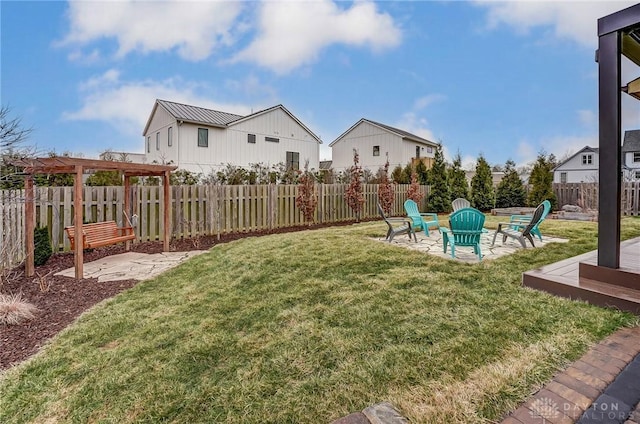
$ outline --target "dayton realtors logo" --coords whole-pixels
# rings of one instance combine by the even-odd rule
[[[541,397],[543,398],[538,398],[533,401],[530,407],[530,413],[533,418],[538,418],[542,419],[542,422],[545,423],[550,419],[557,418],[560,414],[558,406],[553,400],[545,397]]]

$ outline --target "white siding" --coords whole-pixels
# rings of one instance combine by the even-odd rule
[[[172,162],[177,165],[178,161],[177,124],[174,117],[165,110],[162,106],[158,105],[152,118],[144,138],[145,159],[146,163],[153,163],[154,161],[161,164]],[[172,126],[172,147],[168,146],[168,128]],[[156,135],[159,135],[159,149],[156,148]],[[150,137],[150,151],[148,151],[147,141],[147,137]]]
[[[598,182],[598,177],[599,157],[598,153],[592,152],[580,152],[558,167],[554,172],[554,183],[561,183],[561,173],[566,172],[567,176],[566,183],[593,182]],[[583,164],[582,159],[583,155],[592,155],[592,164]]]
[[[423,144],[404,140],[399,136],[370,123],[363,121],[332,146],[332,168],[337,172],[343,171],[353,165],[353,148],[357,149],[360,156],[360,164],[363,168],[367,168],[375,173],[379,168],[383,167],[386,161],[386,154],[388,153],[391,170],[399,165],[405,167],[415,156],[417,146],[421,147],[421,157],[434,157],[435,151],[428,153],[428,147]],[[373,156],[373,146],[380,146],[380,156]]]
[[[312,135],[281,109],[275,109],[264,114],[251,118],[225,129],[185,123],[179,127],[180,150],[175,162],[179,168],[201,173],[205,175],[223,168],[228,164],[232,164],[236,166],[247,167],[255,163],[262,163],[268,166],[286,162],[286,151],[299,152],[300,168],[304,167],[304,162],[308,158],[310,168],[319,169],[319,145]],[[198,128],[208,128],[208,147],[198,147]],[[256,144],[248,143],[248,134],[256,134]],[[272,137],[280,139],[278,143],[265,141],[265,137]],[[176,133],[174,129],[174,148],[176,145]]]

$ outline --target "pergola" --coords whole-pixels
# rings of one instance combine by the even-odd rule
[[[133,176],[154,176],[161,177],[164,195],[163,234],[163,250],[168,252],[170,239],[170,172],[176,170],[177,166],[143,164],[123,162],[63,157],[55,157],[51,158],[31,158],[12,161],[13,165],[23,168],[26,175],[25,184],[25,230],[26,260],[25,269],[27,277],[35,275],[34,260],[34,228],[35,224],[34,191],[33,174],[53,174],[70,173],[74,174],[74,218],[75,234],[82,234],[83,214],[83,173],[91,171],[118,171],[124,175],[124,189],[125,193],[123,213],[129,212],[131,187],[129,179]],[[83,242],[75,243],[74,259],[76,279],[83,279]]]
[[[599,173],[598,266],[616,270],[620,267],[620,234],[622,181],[621,176],[621,151],[622,115],[621,96],[624,91],[636,98],[635,86],[622,86],[622,55],[640,67],[640,3],[602,18],[598,20],[598,30],[599,42],[597,56],[599,71],[599,138],[600,156]]]

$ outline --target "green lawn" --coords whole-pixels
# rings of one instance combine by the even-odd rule
[[[490,422],[510,410],[561,367],[580,356],[587,347],[621,326],[638,324],[631,315],[566,300],[520,287],[521,272],[596,248],[596,223],[545,221],[541,232],[570,239],[569,244],[553,244],[478,264],[464,264],[370,240],[387,230],[382,222],[245,239],[218,246],[155,279],[143,283],[89,311],[34,358],[0,376],[0,423],[37,422],[325,423],[379,402],[388,400],[413,422]],[[622,225],[624,238],[640,235],[640,218],[625,218]],[[489,217],[486,226],[495,228],[497,218]]]

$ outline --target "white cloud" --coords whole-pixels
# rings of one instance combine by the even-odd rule
[[[437,141],[433,133],[428,127],[428,121],[424,118],[418,116],[415,112],[411,111],[403,114],[400,120],[392,125],[397,128],[414,134],[418,136],[434,142],[438,142]]]
[[[83,97],[81,107],[77,110],[63,112],[62,119],[72,121],[101,121],[113,126],[115,133],[131,137],[140,137],[156,98],[164,99],[239,114],[248,114],[252,109],[248,106],[240,104],[231,104],[217,103],[197,94],[201,85],[197,83],[184,81],[179,78],[172,78],[161,81],[146,80],[142,81],[122,81],[119,72],[115,70],[109,70],[104,73],[79,84],[80,93]]]
[[[558,38],[571,40],[586,47],[593,48],[597,45],[597,19],[623,9],[636,3],[635,1],[577,1],[573,0],[555,1],[509,1],[475,0],[476,4],[487,9],[487,24],[489,28],[494,28],[501,24],[509,26],[519,33],[526,33],[534,27],[549,27],[552,31],[552,35]]]
[[[597,125],[598,121],[598,117],[596,113],[594,111],[590,110],[578,110],[577,112],[579,121],[585,126],[588,127],[592,127]]]
[[[376,51],[397,46],[401,41],[401,32],[390,15],[378,12],[376,5],[369,1],[354,2],[349,9],[343,9],[331,0],[318,0],[313,2],[293,1],[271,1],[262,3],[259,12],[259,33],[249,46],[234,57],[231,62],[253,62],[281,74],[285,74],[296,68],[315,62],[321,50],[332,44],[343,44],[351,46],[367,46]]]
[[[536,160],[539,152],[543,151],[549,154],[553,154],[559,160],[565,159],[580,150],[586,146],[594,147],[598,147],[598,135],[596,134],[577,136],[558,136],[540,140],[537,144],[527,140],[520,141],[517,148],[516,161],[518,166],[526,165]]]
[[[446,96],[439,94],[431,94],[422,97],[414,101],[414,110],[421,110],[425,108],[434,103],[445,100]]]
[[[125,0],[121,1],[69,1],[68,17],[70,22],[70,31],[59,44],[66,45],[81,46],[105,38],[116,38],[118,43],[117,56],[121,57],[132,51],[140,51],[144,53],[177,49],[179,55],[184,59],[196,61],[208,57],[216,46],[229,43],[234,24],[242,9],[244,2],[227,1],[223,2],[207,1],[180,2],[176,1],[140,1]],[[71,58],[82,58],[81,54],[76,51]],[[98,55],[94,50],[89,57]]]

